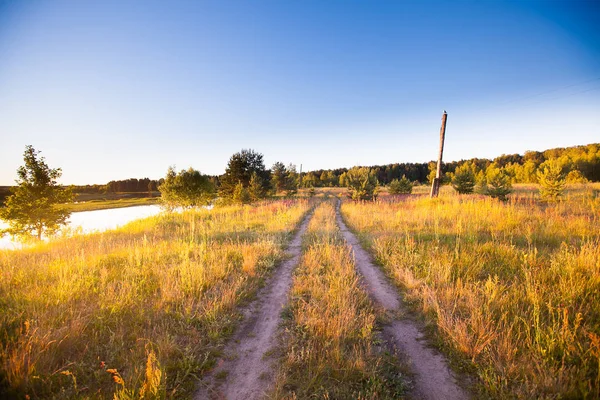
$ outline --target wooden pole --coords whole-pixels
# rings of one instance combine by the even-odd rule
[[[433,181],[431,190],[430,194],[430,198],[438,197],[439,192],[440,183],[441,177],[441,168],[442,164],[443,150],[445,138],[445,133],[447,118],[447,114],[445,110],[442,116],[442,122],[440,132],[440,140],[439,153],[437,165],[436,176]]]

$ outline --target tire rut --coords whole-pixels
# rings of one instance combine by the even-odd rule
[[[408,319],[394,319],[382,329],[386,339],[397,347],[409,360],[409,364],[414,374],[415,385],[413,396],[420,399],[435,400],[455,400],[466,399],[470,397],[458,384],[444,357],[434,349],[427,346],[423,333],[415,323]],[[375,266],[369,253],[365,251],[355,235],[348,229],[341,216],[340,209],[340,201],[336,208],[336,221],[345,240],[352,247],[358,272],[362,275],[363,281],[371,298],[389,314],[399,314],[405,311],[397,291],[387,280],[385,276],[379,268]]]
[[[229,347],[224,351],[225,355],[219,361],[216,368],[212,372],[201,384],[195,396],[195,400],[216,399],[223,399],[234,400],[238,399],[249,400],[262,398],[268,391],[272,383],[273,363],[267,359],[268,352],[276,345],[277,331],[281,318],[281,312],[287,301],[288,294],[292,283],[292,272],[298,264],[301,252],[302,237],[314,212],[309,210],[289,244],[287,252],[291,257],[283,261],[270,278],[266,284],[257,294],[257,298],[244,309],[244,320],[236,333],[229,342]]]

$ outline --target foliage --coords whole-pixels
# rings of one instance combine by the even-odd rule
[[[68,219],[70,212],[63,203],[73,202],[73,196],[70,190],[58,185],[57,180],[63,174],[60,168],[52,169],[46,163],[44,157],[39,157],[40,152],[35,150],[32,146],[27,146],[24,153],[25,165],[20,167],[17,171],[18,176],[16,187],[11,188],[12,194],[6,200],[6,207],[0,210],[0,217],[8,222],[9,226],[4,232],[24,238],[36,237],[39,241],[43,234],[49,235],[55,233]]]
[[[485,190],[485,194],[503,201],[507,201],[507,195],[512,192],[512,186],[509,177],[504,170],[493,166],[490,166],[487,170],[486,175],[486,179],[487,185]]]
[[[378,182],[375,171],[364,167],[354,167],[346,173],[345,180],[349,192],[348,196],[356,201],[363,200],[371,200],[377,197]]]
[[[163,182],[159,187],[161,194],[161,201],[164,207],[168,209],[173,209],[178,207],[187,208],[202,206],[207,205],[215,198],[215,190],[214,185],[210,182],[209,177],[190,167],[188,170],[183,170],[177,173],[173,167],[169,167],[165,178]]]
[[[556,160],[548,160],[542,164],[540,169],[537,174],[540,187],[540,195],[546,199],[555,200],[559,197],[562,196],[566,182],[560,163]]]
[[[589,182],[581,172],[577,170],[572,170],[567,174],[565,179],[567,184],[578,184],[587,183]]]
[[[472,166],[466,163],[458,167],[455,171],[454,176],[452,180],[452,186],[458,193],[462,194],[466,194],[473,193],[475,185],[475,175]]]
[[[389,189],[388,189],[390,194],[408,194],[412,193],[413,185],[411,181],[404,175],[400,180],[394,179],[389,185]]]
[[[256,172],[254,172],[251,177],[248,189],[248,193],[251,201],[257,201],[266,197],[266,194],[264,182]]]
[[[246,204],[250,203],[251,199],[251,197],[247,189],[243,186],[242,182],[239,182],[235,187],[232,199],[234,203]]]
[[[274,189],[276,193],[280,193],[285,192],[288,196],[292,195],[296,193],[298,188],[298,183],[299,177],[295,165],[291,164],[287,167],[281,162],[276,162],[273,166],[271,171],[272,175],[272,181]]]
[[[270,172],[264,168],[263,155],[252,150],[243,149],[239,152],[232,155],[229,161],[224,175],[220,177],[219,195],[224,198],[232,198],[237,184],[241,182],[244,188],[248,188],[253,173],[256,173],[261,180],[265,193],[269,189],[270,181]]]

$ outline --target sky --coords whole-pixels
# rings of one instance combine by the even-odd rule
[[[135,1],[0,1],[0,185],[13,185],[26,145],[33,145],[52,167],[62,167],[64,184],[102,184],[111,180],[147,177],[158,180],[173,165],[178,169],[192,167],[206,174],[222,174],[232,154],[248,147],[263,154],[267,168],[277,161],[302,165],[303,171],[402,162],[427,162],[437,157],[441,116],[445,109],[448,113],[444,159],[491,158],[505,154],[600,142],[600,1],[491,1],[350,1],[267,1]]]

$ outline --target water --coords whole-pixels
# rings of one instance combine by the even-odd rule
[[[143,218],[158,214],[161,210],[159,206],[155,205],[147,205],[145,206],[139,206],[120,208],[72,213],[69,220],[68,228],[75,230],[80,228],[82,233],[99,232],[116,228],[134,220]],[[22,244],[14,240],[9,236],[6,235],[0,239],[0,249],[16,249],[22,247]],[[6,223],[0,220],[0,229],[7,227]]]

